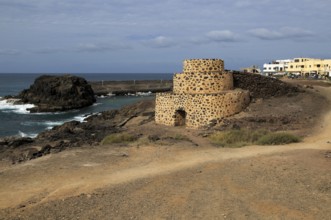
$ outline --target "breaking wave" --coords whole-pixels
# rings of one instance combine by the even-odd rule
[[[23,137],[28,137],[33,138],[37,137],[38,134],[34,133],[25,133],[21,131],[18,131],[18,136]]]
[[[32,104],[15,104],[15,101],[17,101],[17,99],[9,99],[7,100],[0,100],[0,109],[2,112],[9,113],[25,114],[29,114],[31,113],[27,110],[34,107],[36,106]]]

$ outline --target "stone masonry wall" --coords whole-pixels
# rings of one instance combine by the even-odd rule
[[[222,72],[216,73],[212,73],[208,72],[204,73],[189,73],[183,72],[185,73],[179,73],[174,75],[173,80],[173,92],[177,94],[212,94],[221,92],[227,90],[233,90],[233,77],[232,73],[226,73]]]
[[[155,117],[156,123],[171,126],[175,126],[176,116],[176,110],[182,110],[187,113],[185,123],[187,127],[195,128],[207,126],[216,123],[220,122],[222,118],[238,113],[247,106],[250,100],[249,92],[242,90],[232,90],[232,91],[215,94],[203,95],[205,94],[184,94],[162,93],[158,93],[156,96],[156,113]]]
[[[209,73],[216,72],[220,72],[224,71],[224,61],[220,59],[191,59],[189,60],[185,60],[183,64],[183,72],[186,73],[200,73],[211,72]]]
[[[173,93],[160,93],[156,94],[156,100],[155,119],[156,123],[172,126],[183,125],[192,128],[196,128],[203,127],[220,122],[224,118],[240,112],[246,107],[250,100],[249,91],[241,90],[233,90],[233,75],[224,71],[224,64],[223,60],[217,59],[193,59],[184,61],[183,73],[175,74],[173,80]]]

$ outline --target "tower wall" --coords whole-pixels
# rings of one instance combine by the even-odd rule
[[[213,94],[221,92],[227,90],[233,90],[233,77],[232,73],[224,72],[224,64],[223,60],[219,59],[192,59],[183,61],[183,73],[178,73],[174,75],[173,82],[173,92],[177,94]]]
[[[184,73],[175,74],[173,78],[173,92],[177,94],[213,94],[225,91],[226,90],[233,90],[233,77],[232,73],[219,72],[213,73],[209,72],[201,73],[188,73],[184,72]]]
[[[183,65],[183,72],[186,73],[195,73],[214,72],[219,72],[224,71],[224,61],[220,59],[187,59],[189,60],[184,60]]]
[[[187,127],[194,128],[203,127],[220,122],[224,118],[240,112],[246,107],[250,100],[249,91],[239,90],[233,90],[233,74],[224,71],[224,62],[220,59],[193,59],[189,60],[185,60],[183,64],[183,73],[175,74],[173,80],[173,93],[160,93],[156,94],[156,100],[155,119],[156,123],[172,126],[181,125],[185,124]]]
[[[155,113],[156,111],[155,119],[156,123],[171,126],[175,126],[175,120],[176,122],[175,114],[177,110],[185,111],[187,115],[186,120],[186,126],[188,127],[195,128],[207,126],[212,124],[219,123],[224,118],[234,114],[239,113],[242,109],[246,107],[250,100],[249,92],[244,90],[232,90],[232,91],[215,94],[203,95],[205,94],[184,94],[162,93],[158,93],[156,96],[156,106]]]

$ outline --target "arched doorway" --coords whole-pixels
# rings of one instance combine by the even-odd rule
[[[177,110],[175,113],[175,126],[185,126],[186,122],[186,117],[187,113],[183,110]]]

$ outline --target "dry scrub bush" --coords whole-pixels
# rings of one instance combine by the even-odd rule
[[[284,132],[280,133],[271,133],[261,137],[257,142],[257,144],[262,145],[278,145],[283,144],[296,143],[301,141],[302,140],[298,137],[294,135],[287,133]]]
[[[101,141],[101,145],[111,144],[116,143],[127,143],[132,142],[138,139],[137,138],[137,137],[131,134],[125,133],[114,133],[116,134],[111,134],[107,136]]]
[[[239,130],[231,130],[227,131],[217,132],[213,134],[209,137],[212,143],[218,146],[223,147],[240,147],[257,144],[260,145],[278,145],[299,142],[300,138],[291,134],[285,133],[272,133],[268,131],[264,130],[255,130],[253,131],[245,129]]]

